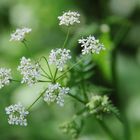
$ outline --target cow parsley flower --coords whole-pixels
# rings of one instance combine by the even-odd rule
[[[70,58],[71,60],[70,50],[64,49],[57,49],[55,50],[51,50],[51,52],[49,56],[49,64],[53,64],[57,67],[59,71],[62,71],[63,70],[65,65]]]
[[[25,28],[17,29],[16,30],[13,34],[12,32],[11,36],[10,41],[23,41],[25,39],[25,35],[31,32],[32,30],[32,29],[24,27]]]
[[[76,23],[80,23],[79,19],[80,15],[78,12],[75,12],[70,11],[63,13],[63,15],[58,17],[58,18],[60,21],[59,25],[66,25],[67,26],[72,25]]]
[[[83,55],[91,53],[94,53],[99,54],[101,50],[105,50],[104,45],[99,42],[100,41],[94,38],[96,37],[92,36],[88,36],[90,37],[79,39],[78,42],[82,45],[80,46],[84,49],[82,49],[82,53]]]
[[[1,68],[0,69],[0,89],[6,85],[8,85],[10,83],[10,79],[12,79],[11,73],[11,69]]]
[[[110,102],[108,97],[106,95],[102,96],[98,95],[94,95],[86,105],[88,107],[89,111],[89,113],[94,114],[97,116],[95,117],[101,118],[101,117],[103,113],[107,113],[110,112],[110,103],[112,102]]]
[[[58,105],[63,106],[64,104],[64,95],[68,94],[69,92],[69,88],[67,87],[60,87],[62,86],[58,83],[54,84],[50,84],[48,85],[48,89],[46,91],[44,95],[44,102],[45,100],[48,104],[52,102],[56,102]]]
[[[27,126],[27,119],[25,117],[30,113],[24,109],[26,108],[24,107],[19,103],[18,104],[10,105],[10,106],[5,108],[6,114],[9,115],[8,122],[10,125],[16,125]]]
[[[28,83],[26,84],[31,85],[37,83],[38,79],[40,76],[39,66],[36,62],[36,64],[32,64],[31,61],[32,60],[28,58],[28,59],[24,57],[22,57],[20,62],[20,66],[18,66],[18,71],[20,71],[20,72],[23,77],[21,83]]]

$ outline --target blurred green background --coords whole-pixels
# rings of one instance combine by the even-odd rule
[[[48,56],[49,51],[53,48],[60,47],[65,37],[67,29],[59,26],[57,17],[62,14],[63,11],[73,10],[78,11],[81,15],[81,25],[74,27],[71,31],[71,37],[68,44],[78,55],[79,47],[77,41],[80,37],[92,34],[100,38],[107,48],[106,52],[98,56],[93,56],[93,61],[97,63],[97,68],[93,77],[94,84],[100,86],[112,89],[111,97],[114,103],[125,117],[126,121],[126,126],[128,129],[128,140],[140,140],[140,15],[140,0],[0,0],[0,67],[8,67],[12,68],[15,79],[19,78],[19,73],[15,72],[21,56],[28,56],[28,53],[21,43],[13,42],[9,42],[10,34],[18,27],[31,27],[33,31],[27,38],[30,50],[35,58],[43,55]],[[39,84],[32,88],[16,83],[12,83],[11,85],[0,90],[0,140],[71,140],[71,136],[62,134],[59,126],[62,122],[70,119],[72,115],[76,112],[75,107],[75,102],[73,99],[67,98],[65,103],[65,107],[61,108],[56,105],[49,106],[41,100],[33,107],[28,119],[28,127],[10,126],[7,121],[7,117],[4,110],[5,107],[11,104],[19,102],[23,103],[25,106],[29,106],[35,99],[41,90],[45,85]],[[78,140],[110,140],[104,131],[103,131],[94,118],[91,117],[86,120],[85,126]],[[105,121],[111,129],[114,130],[114,134],[118,136],[118,140],[124,139],[123,132],[123,126],[115,118],[111,117]]]

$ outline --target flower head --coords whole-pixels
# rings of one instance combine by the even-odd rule
[[[14,105],[10,105],[10,106],[5,108],[6,114],[9,115],[8,122],[10,125],[16,125],[27,126],[27,121],[25,117],[29,114],[29,112],[25,110],[25,108],[19,103]]]
[[[20,62],[20,66],[18,66],[18,71],[20,71],[20,72],[23,77],[21,83],[27,83],[29,85],[35,84],[38,80],[38,79],[40,76],[39,65],[37,64],[33,64],[31,63],[31,59],[28,58],[28,59],[24,57],[22,57]]]
[[[44,101],[48,102],[46,103],[56,102],[58,105],[63,106],[64,104],[64,95],[69,93],[69,88],[67,87],[61,87],[59,83],[55,83],[57,84],[50,84],[49,83],[48,88],[45,93],[44,97]]]
[[[94,95],[86,105],[88,108],[90,113],[93,114],[97,115],[97,117],[101,117],[101,114],[104,113],[110,112],[110,102],[108,97],[104,95],[105,96],[95,95],[95,97]]]
[[[25,35],[31,32],[32,30],[32,29],[24,27],[25,28],[17,29],[16,30],[13,34],[12,32],[11,36],[10,41],[23,41],[25,39]]]
[[[63,70],[66,63],[70,58],[71,60],[70,50],[64,49],[57,49],[55,50],[51,50],[51,52],[49,56],[49,64],[53,64],[56,65],[56,66],[60,72],[61,71]]]
[[[78,12],[75,12],[70,11],[63,13],[63,15],[58,17],[58,18],[60,21],[59,25],[66,25],[67,26],[72,25],[76,23],[80,23],[79,19],[80,15]]]
[[[11,73],[11,69],[1,68],[0,69],[0,89],[6,85],[8,85],[10,83],[10,79],[12,79]]]
[[[80,46],[84,49],[82,49],[82,53],[83,55],[91,53],[94,53],[99,54],[101,50],[105,50],[104,45],[99,42],[100,41],[94,38],[96,37],[92,36],[88,36],[90,37],[79,39],[78,42],[82,45]]]

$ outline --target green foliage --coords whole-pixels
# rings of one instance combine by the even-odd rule
[[[61,46],[65,36],[66,28],[59,28],[57,18],[63,11],[74,10],[80,11],[81,15],[81,25],[71,29],[70,34],[70,40],[67,47],[75,51],[75,58],[81,51],[78,45],[77,40],[90,34],[101,40],[107,49],[98,55],[93,55],[82,60],[80,64],[66,74],[67,77],[63,78],[62,84],[72,87],[71,94],[73,99],[66,97],[66,103],[64,108],[59,108],[55,105],[49,106],[41,102],[37,103],[32,110],[29,117],[29,126],[26,128],[21,128],[17,126],[11,128],[8,124],[4,110],[5,106],[9,105],[18,101],[22,102],[27,107],[38,95],[37,90],[41,91],[47,84],[40,85],[30,88],[22,86],[17,83],[13,83],[7,88],[2,89],[0,92],[0,121],[0,139],[5,140],[59,140],[71,140],[69,133],[73,137],[79,140],[85,140],[89,139],[96,140],[107,140],[112,139],[112,132],[118,140],[140,140],[140,116],[139,104],[140,78],[139,67],[140,63],[139,34],[140,30],[139,23],[139,4],[138,0],[133,1],[111,0],[95,0],[97,1],[89,0],[82,1],[48,0],[35,1],[33,0],[0,0],[0,27],[1,31],[0,38],[0,67],[11,67],[15,72],[17,67],[19,58],[24,55],[29,56],[28,52],[21,43],[12,43],[8,41],[10,38],[9,33],[13,31],[17,27],[28,26],[33,28],[33,32],[28,38],[29,48],[32,53],[34,58],[38,58],[43,55],[43,56],[47,57],[50,49],[57,48]],[[91,95],[108,95],[111,97],[111,101],[108,106],[110,112],[100,114],[103,110],[104,106],[100,106],[96,112],[100,116],[104,116],[103,122],[107,120],[106,126],[96,122],[96,114],[89,114],[89,110],[85,109],[86,104],[91,101]],[[68,133],[64,136],[58,128],[58,124],[65,120],[70,120],[62,128]],[[102,32],[100,28],[102,24],[107,24],[110,30],[107,32]],[[80,117],[69,119],[78,112]],[[118,110],[113,104],[117,105],[121,110],[121,114]],[[20,78],[17,73],[13,75],[16,79]],[[119,123],[113,115],[114,115],[123,123]],[[83,126],[83,119],[86,122]],[[81,57],[76,59],[77,61],[82,58]],[[109,131],[108,126],[110,128],[111,134]],[[100,125],[104,130],[100,129]],[[78,103],[77,98],[80,100]]]

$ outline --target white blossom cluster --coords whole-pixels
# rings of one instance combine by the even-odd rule
[[[12,79],[11,73],[11,69],[4,68],[0,68],[0,89],[4,87],[4,86],[9,84],[10,83],[10,79]]]
[[[109,106],[110,102],[108,97],[106,95],[102,96],[98,95],[94,95],[87,104],[86,106],[88,107],[91,114],[96,114],[100,112],[109,112],[110,110],[109,111]]]
[[[63,13],[63,15],[58,17],[58,18],[60,21],[59,25],[66,25],[67,26],[72,25],[76,23],[80,23],[79,16],[80,18],[80,14],[77,12],[68,11],[68,12]]]
[[[10,105],[10,106],[5,108],[6,114],[9,115],[8,122],[10,125],[16,125],[27,126],[27,121],[26,116],[30,113],[24,109],[26,108],[24,107],[19,103],[18,104]]]
[[[71,60],[70,50],[64,49],[63,49],[59,48],[61,49],[51,50],[51,52],[49,56],[49,64],[53,64],[57,67],[59,71],[62,71],[63,70],[65,65],[70,58]]]
[[[60,87],[62,86],[58,83],[54,84],[50,84],[48,85],[48,89],[46,91],[44,95],[44,101],[48,102],[46,103],[56,102],[58,105],[63,106],[64,104],[64,95],[68,94],[70,89],[67,87]]]
[[[24,57],[22,57],[20,63],[20,65],[18,67],[18,71],[20,71],[20,72],[23,77],[21,83],[28,83],[26,84],[31,85],[37,83],[38,79],[40,76],[39,66],[36,62],[36,64],[32,64],[31,61],[32,60],[28,58],[28,59]]]
[[[94,39],[96,38],[93,36],[88,36],[90,37],[79,39],[78,42],[82,45],[80,46],[84,49],[82,49],[82,53],[83,55],[91,53],[94,53],[99,54],[101,50],[105,50],[104,45],[100,43],[98,39]]]
[[[17,29],[16,30],[13,34],[12,32],[11,36],[10,41],[23,41],[25,39],[25,35],[31,32],[32,30],[32,29],[24,27],[25,28]]]

